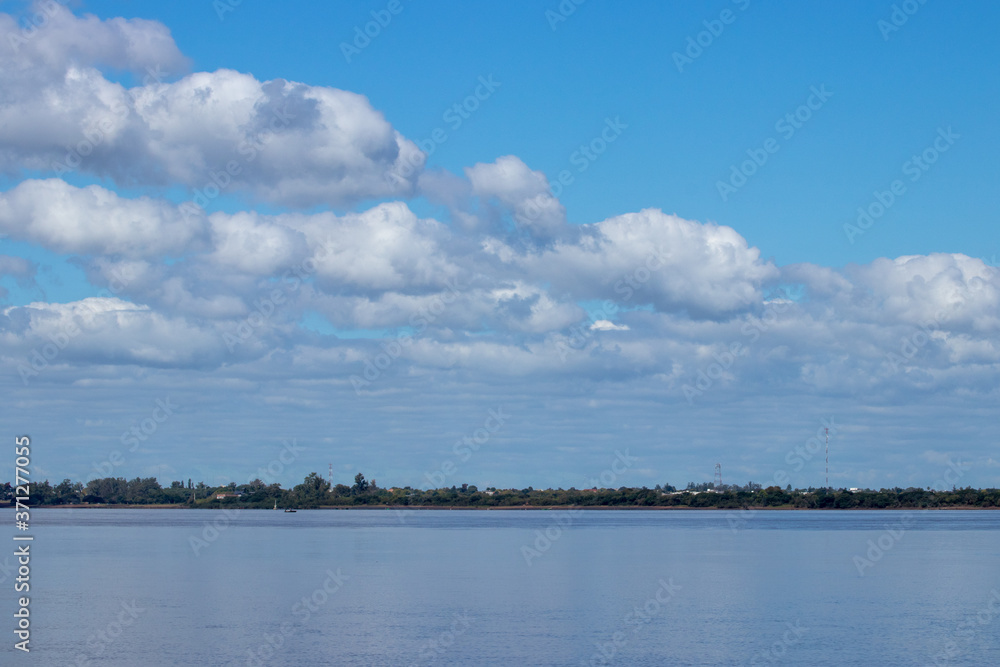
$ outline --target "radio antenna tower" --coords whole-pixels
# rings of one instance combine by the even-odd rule
[[[826,457],[826,488],[829,488],[829,428],[824,428],[826,439],[826,449],[825,453]]]
[[[331,491],[333,487],[332,480],[332,463],[330,463],[329,466],[329,473],[328,480]]]
[[[722,480],[721,463],[716,463],[715,468],[715,488],[722,488]]]

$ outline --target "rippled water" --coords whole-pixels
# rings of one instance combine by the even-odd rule
[[[174,510],[33,510],[32,665],[163,665],[572,665],[595,664],[652,665],[870,665],[1000,665],[1000,511],[896,512],[854,511],[729,513],[724,511],[301,511],[297,512]],[[13,556],[0,556],[6,640],[0,652],[2,664],[30,664],[13,647]],[[13,515],[1,512],[9,546]]]

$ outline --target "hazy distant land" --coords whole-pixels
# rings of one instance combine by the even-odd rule
[[[483,489],[470,484],[426,490],[403,487],[379,488],[358,472],[353,485],[332,484],[317,473],[312,473],[290,490],[256,479],[240,486],[234,483],[219,487],[175,481],[163,488],[155,478],[101,478],[82,483],[66,480],[55,486],[46,482],[32,483],[28,489],[13,487],[8,483],[0,487],[0,503],[15,504],[15,495],[31,507],[109,508],[274,509],[552,509],[760,509],[764,510],[871,509],[997,509],[1000,505],[1000,489],[955,488],[945,491],[916,488],[866,489],[794,488],[766,487],[751,482],[744,486],[701,484],[680,491],[670,485],[637,488],[543,489]]]

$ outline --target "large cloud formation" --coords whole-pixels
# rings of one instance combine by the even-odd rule
[[[222,369],[242,381],[329,382],[367,396],[390,390],[394,379],[432,378],[459,389],[509,381],[626,383],[681,406],[733,396],[781,395],[864,396],[872,405],[919,391],[957,397],[997,395],[1000,372],[1000,270],[958,253],[902,257],[836,269],[806,264],[776,267],[734,229],[647,209],[588,224],[570,225],[545,176],[512,155],[471,166],[461,175],[421,172],[422,154],[359,94],[222,70],[170,77],[188,65],[163,25],[148,21],[78,17],[53,2],[47,25],[25,36],[10,16],[0,15],[0,33],[19,36],[0,44],[0,169],[22,181],[0,194],[0,235],[69,258],[90,281],[91,295],[66,304],[37,299],[0,308],[3,367],[26,385],[154,369],[193,373]],[[210,211],[210,200],[230,191],[286,207],[283,213]],[[407,201],[372,202],[347,213],[342,207],[389,196],[422,195],[448,204],[450,219],[420,218]],[[24,257],[0,256],[0,275],[30,286],[39,266]],[[130,87],[108,78],[110,70],[130,70],[141,84]],[[170,201],[168,189],[182,185],[195,204]],[[69,175],[111,179],[112,184],[73,185]],[[141,186],[145,196],[125,196],[123,186]]]
[[[417,217],[404,202],[385,203],[360,213],[217,213],[190,218],[171,202],[147,198],[127,199],[96,185],[79,188],[51,179],[23,182],[0,197],[0,232],[75,256],[95,285],[136,306],[126,327],[121,317],[104,319],[123,350],[147,349],[150,343],[129,339],[176,326],[177,336],[157,336],[165,352],[154,359],[157,364],[249,362],[279,349],[341,349],[355,364],[332,363],[330,374],[350,377],[370,353],[372,338],[343,338],[336,331],[389,330],[415,336],[418,343],[401,352],[402,365],[522,374],[553,371],[657,376],[682,397],[737,342],[736,360],[711,384],[716,388],[767,378],[806,390],[880,390],[938,379],[945,384],[993,390],[993,382],[983,383],[1000,362],[1000,272],[977,259],[949,254],[897,258],[837,271],[809,265],[775,268],[731,228],[693,222],[650,209],[575,228],[547,246],[520,245],[504,235],[458,231],[441,222]],[[62,322],[67,305],[38,303],[3,311],[9,322],[31,322],[8,330],[8,349],[29,350],[53,333],[36,322]],[[221,342],[261,308],[261,300],[280,299],[280,307],[266,306],[268,326],[254,328],[254,340],[237,354]],[[91,346],[90,361],[133,364],[147,358],[109,346]],[[309,312],[325,320],[332,332],[320,337],[300,324]],[[196,355],[188,346],[213,334],[218,345],[199,344]],[[793,300],[784,289],[801,293]]]
[[[0,169],[11,174],[30,169],[62,176],[77,171],[114,179],[120,185],[159,186],[183,185],[193,189],[194,202],[203,208],[224,192],[248,193],[257,200],[297,206],[342,205],[412,190],[420,172],[409,165],[423,163],[417,146],[400,135],[363,96],[345,91],[278,80],[265,82],[235,71],[197,72],[169,82],[188,65],[163,24],[140,20],[80,18],[56,3],[43,3],[47,23],[24,36],[12,17],[0,14],[0,33],[11,36],[0,45]],[[130,70],[141,84],[130,88],[104,77],[101,69]]]

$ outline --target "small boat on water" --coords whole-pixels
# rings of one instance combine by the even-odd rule
[[[294,513],[298,510],[292,509],[284,509],[284,512],[289,513]],[[276,499],[274,505],[273,509],[276,510],[278,509],[277,505],[277,501]]]

